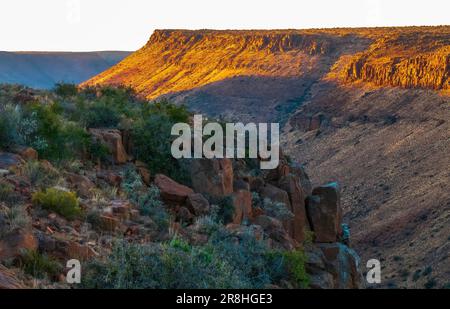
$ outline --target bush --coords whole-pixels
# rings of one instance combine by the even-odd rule
[[[21,166],[20,173],[24,176],[30,180],[31,185],[42,189],[48,187],[55,186],[59,181],[60,176],[56,169],[48,168],[38,161],[28,161],[23,165]]]
[[[4,224],[0,224],[0,237],[5,235],[15,230],[20,229],[28,228],[31,224],[31,219],[26,210],[25,206],[13,206],[9,208],[5,207],[0,209],[0,215],[4,220]]]
[[[21,259],[21,265],[24,272],[36,278],[43,279],[47,277],[52,278],[56,278],[58,274],[62,272],[62,265],[55,260],[51,258],[44,254],[40,254],[39,252],[35,251],[27,250],[22,254]]]
[[[127,193],[128,197],[138,206],[141,214],[152,218],[159,228],[166,229],[169,224],[170,217],[164,205],[160,199],[160,191],[155,185],[147,189],[143,184],[140,176],[133,168],[129,168],[125,171],[122,183],[122,190]]]
[[[74,219],[81,214],[81,210],[75,193],[71,192],[67,192],[56,188],[50,188],[44,191],[37,192],[33,194],[32,199],[33,203],[40,206],[46,210],[53,211],[59,214],[68,219]]]
[[[305,253],[299,249],[295,251],[287,251],[282,254],[285,260],[285,265],[290,275],[291,280],[300,288],[307,288],[309,285],[309,278],[306,272],[305,264],[307,259]]]
[[[77,86],[73,84],[63,83],[57,83],[56,85],[55,83],[54,91],[58,96],[65,97],[69,97],[74,96],[78,94],[78,90]]]
[[[89,128],[116,128],[120,120],[120,115],[116,109],[112,106],[108,105],[103,102],[96,102],[88,107],[85,113],[85,125]]]
[[[121,242],[115,245],[112,253],[106,261],[97,261],[87,265],[82,280],[82,286],[86,288],[132,288],[136,289],[151,288],[173,289],[186,288],[240,288],[244,286],[229,264],[217,258],[210,252],[201,247],[194,247],[180,240],[174,240],[166,244],[155,243],[144,245],[129,244],[125,242]]]
[[[22,196],[14,190],[14,186],[7,182],[0,180],[0,202],[3,202],[11,206],[16,204],[22,200]]]
[[[72,158],[85,152],[90,142],[90,136],[79,124],[65,120],[60,114],[60,108],[57,103],[44,105],[42,104],[32,104],[28,106],[26,111],[27,117],[37,122],[37,129],[26,135],[27,145],[30,145],[39,152],[40,157],[53,160],[62,160]]]
[[[288,209],[284,203],[275,202],[267,198],[262,199],[257,192],[252,192],[252,207],[259,207],[263,209],[266,213],[268,215],[274,218],[281,220],[289,220],[294,218],[293,213]]]

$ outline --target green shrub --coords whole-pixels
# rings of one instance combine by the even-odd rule
[[[56,169],[52,169],[48,168],[38,161],[28,161],[23,165],[21,166],[20,171],[21,175],[22,175],[29,179],[32,186],[40,188],[45,188],[49,187],[54,186],[59,182],[59,178],[60,176]]]
[[[41,104],[33,104],[27,107],[27,115],[37,120],[37,129],[31,134],[27,135],[28,144],[35,148],[39,153],[40,157],[53,160],[60,160],[72,158],[79,156],[85,152],[90,141],[90,136],[79,124],[65,120],[62,115],[59,115],[60,112],[58,104],[54,103],[45,105]]]
[[[141,177],[132,167],[125,170],[125,171],[122,183],[121,185],[124,192],[126,192],[130,200],[136,204],[141,214],[152,218],[159,228],[164,229],[168,228],[170,217],[164,205],[160,199],[160,191],[155,185],[148,188],[143,184]]]
[[[215,198],[208,196],[208,198],[207,199],[216,206],[212,208],[212,213],[216,221],[225,224],[232,222],[234,214],[234,208],[232,196],[226,196],[219,198]]]
[[[58,274],[60,274],[62,270],[62,265],[55,260],[44,254],[40,254],[40,253],[36,251],[27,250],[22,253],[21,259],[21,265],[24,272],[36,278],[43,279],[47,277],[50,278],[56,278]]]
[[[85,125],[89,128],[116,128],[120,120],[120,115],[116,109],[112,106],[108,105],[103,102],[96,102],[88,107],[85,113]]]
[[[50,188],[45,191],[40,191],[33,194],[32,199],[33,203],[40,206],[46,210],[53,211],[69,219],[73,219],[81,214],[81,209],[75,193],[71,192],[67,192],[56,188]]]
[[[307,288],[309,285],[309,278],[306,272],[305,264],[307,259],[305,253],[299,249],[295,251],[289,251],[282,253],[285,260],[285,265],[290,275],[292,281],[300,288]]]
[[[229,264],[215,257],[202,247],[194,247],[177,239],[166,244],[156,243],[145,245],[139,245],[122,242],[115,245],[112,253],[106,261],[96,261],[87,265],[82,280],[82,286],[86,288],[132,288],[136,289],[149,288],[175,289],[184,288],[240,288],[244,286]]]
[[[77,86],[73,84],[63,83],[57,83],[56,85],[55,83],[54,92],[58,95],[64,97],[69,97],[77,95],[78,91],[78,90]]]

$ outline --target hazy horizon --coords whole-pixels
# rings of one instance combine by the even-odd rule
[[[141,0],[64,0],[3,0],[0,4],[0,28],[9,30],[3,33],[0,42],[0,51],[90,52],[95,51],[134,51],[143,46],[155,29],[234,29],[238,30],[336,28],[347,27],[388,27],[411,26],[434,26],[450,24],[448,13],[450,9],[450,2],[443,0],[429,0],[424,7],[423,1],[353,0],[342,1],[322,0],[311,2],[287,0],[270,1],[266,0],[252,1],[231,0],[226,2],[199,0],[187,1],[175,0],[155,3]]]

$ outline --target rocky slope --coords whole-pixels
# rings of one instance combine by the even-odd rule
[[[131,52],[111,51],[103,52],[78,52],[74,53],[54,52],[0,52],[0,83],[19,84],[35,88],[49,89],[59,82],[73,83],[77,84],[86,80],[98,74],[121,61]]]
[[[53,270],[47,279],[31,277],[27,266],[22,266],[28,275],[16,266],[27,265],[28,256],[23,252],[37,252],[62,263],[74,258],[86,263],[92,260],[106,258],[111,252],[114,239],[123,238],[128,242],[143,245],[149,242],[162,242],[176,235],[194,245],[206,244],[211,236],[201,225],[201,218],[211,214],[215,205],[211,201],[229,198],[233,209],[231,221],[226,227],[226,232],[238,242],[251,230],[256,240],[264,242],[272,249],[291,251],[301,249],[306,253],[305,267],[308,277],[308,287],[317,289],[346,288],[362,288],[364,284],[359,256],[349,246],[349,237],[342,230],[342,212],[340,204],[340,187],[334,183],[312,189],[307,175],[300,166],[283,161],[279,169],[253,177],[254,170],[244,161],[198,159],[191,162],[192,188],[180,184],[163,174],[152,175],[144,163],[130,159],[122,142],[122,134],[119,130],[105,129],[96,129],[92,136],[111,150],[109,161],[116,163],[91,170],[85,166],[78,172],[60,171],[64,174],[55,190],[73,190],[79,196],[83,210],[87,212],[97,209],[98,215],[95,221],[78,218],[72,221],[59,213],[40,209],[32,195],[35,190],[32,177],[27,171],[31,163],[39,165],[50,175],[58,172],[49,161],[38,159],[36,151],[30,148],[18,148],[17,153],[0,152],[0,184],[2,192],[0,203],[0,262],[14,266],[9,268],[0,264],[0,289],[31,288],[67,288],[64,270]],[[137,173],[145,187],[157,187],[164,205],[173,218],[170,229],[162,234],[155,229],[153,220],[139,212],[138,205],[123,194],[124,176],[130,169]],[[30,216],[31,226],[14,229],[11,211],[15,208],[5,191],[5,186],[11,186],[16,204],[19,199],[26,205],[24,217]],[[269,200],[280,204],[293,215],[281,220],[261,205],[255,204],[255,193],[265,204]],[[34,256],[35,277],[39,275],[36,269],[47,272],[46,264]],[[115,196],[107,198],[103,193],[108,185]],[[283,286],[267,286],[289,288],[296,287],[285,281]]]
[[[150,105],[140,100],[126,88],[73,89],[69,92],[31,90],[16,86],[0,86],[0,288],[259,288],[362,288],[364,284],[359,256],[352,248],[347,226],[343,224],[341,201],[341,187],[335,182],[317,186],[312,185],[303,167],[280,153],[281,162],[276,170],[260,170],[260,160],[203,159],[177,160],[170,155],[171,138],[166,137],[172,124],[181,121],[193,124],[193,117],[185,109],[169,104]],[[78,258],[82,267],[80,285],[70,285],[66,280],[67,273],[66,262]]]
[[[280,121],[285,127],[284,145],[287,153],[306,166],[314,184],[335,180],[342,181],[344,218],[351,221],[351,227],[355,237],[354,244],[365,260],[378,257],[383,263],[383,286],[398,287],[442,287],[449,283],[449,185],[450,181],[448,153],[450,141],[448,122],[449,114],[450,26],[432,27],[252,31],[186,31],[182,30],[156,31],[146,46],[119,64],[88,81],[85,85],[110,84],[124,84],[132,87],[149,99],[165,97],[190,108],[217,117],[242,121]]]

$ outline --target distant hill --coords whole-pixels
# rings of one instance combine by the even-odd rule
[[[121,51],[79,52],[0,52],[0,83],[22,84],[30,87],[48,89],[53,87],[56,82],[80,83],[94,76],[116,64],[129,55],[131,52]]]

